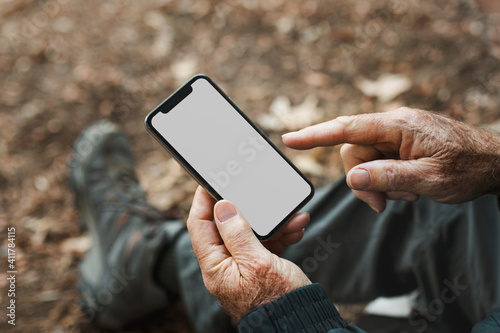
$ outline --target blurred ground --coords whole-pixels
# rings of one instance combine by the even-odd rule
[[[484,15],[472,0],[309,1],[305,0],[152,0],[148,1],[0,0],[0,238],[1,242],[0,301],[2,309],[1,331],[24,332],[98,332],[80,314],[76,288],[78,262],[89,245],[89,237],[78,227],[78,219],[67,184],[68,173],[66,167],[73,143],[80,131],[95,120],[107,118],[121,124],[133,139],[140,179],[152,202],[162,208],[177,206],[185,213],[196,185],[144,130],[144,116],[194,73],[204,73],[212,77],[251,118],[256,121],[279,147],[281,133],[341,115],[384,111],[405,105],[443,112],[476,125],[500,126],[500,15]],[[337,147],[296,153],[288,149],[283,150],[318,186],[340,176],[342,171]],[[4,310],[7,303],[6,262],[7,227],[16,226],[17,276],[17,326],[6,325]],[[180,305],[175,305],[166,312],[134,325],[125,332],[190,332]],[[496,1],[480,0],[484,7],[493,10],[498,7]],[[344,307],[342,313],[352,319],[357,310]]]

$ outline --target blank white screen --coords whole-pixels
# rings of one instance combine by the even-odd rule
[[[175,107],[165,114],[158,112],[152,120],[152,125],[207,182],[225,199],[234,203],[246,218],[250,225],[257,234],[264,236],[268,234],[294,209],[310,194],[311,189],[309,185],[260,135],[219,93],[206,79],[198,79],[192,85],[193,91]]]

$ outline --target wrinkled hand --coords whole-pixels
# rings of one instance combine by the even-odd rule
[[[238,319],[253,308],[266,304],[291,291],[311,283],[304,273],[294,264],[271,253],[264,246],[256,237],[245,219],[233,204],[224,200],[217,202],[204,190],[200,186],[195,194],[187,223],[192,242],[194,252],[200,264],[204,282],[208,290],[216,297],[227,312]],[[295,223],[302,226],[301,222],[295,217]],[[298,219],[306,219],[305,215],[298,215]]]
[[[387,199],[417,200],[419,195],[424,195],[436,201],[446,203],[458,203],[468,201],[487,193],[500,194],[500,136],[433,113],[414,109],[403,108],[386,113],[368,114],[339,118],[283,135],[283,142],[289,147],[299,149],[307,149],[319,146],[328,146],[346,143],[340,150],[347,176],[347,182],[357,197],[369,204],[375,211],[380,212],[385,209]]]

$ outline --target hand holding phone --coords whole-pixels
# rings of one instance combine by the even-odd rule
[[[305,177],[220,89],[207,76],[199,75],[191,79],[146,117],[146,127],[186,170],[217,200],[225,199],[234,203],[246,218],[258,238],[267,239],[312,197],[314,191],[312,185]]]

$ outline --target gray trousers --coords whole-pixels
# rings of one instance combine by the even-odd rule
[[[500,306],[500,214],[496,196],[487,195],[468,203],[451,205],[439,204],[422,197],[418,202],[390,201],[384,213],[376,214],[364,203],[355,197],[345,183],[345,179],[341,179],[335,183],[320,189],[302,211],[311,213],[311,221],[301,242],[291,247],[282,255],[300,266],[313,282],[320,282],[333,302],[355,302],[368,301],[380,296],[392,296],[404,294],[414,290],[418,291],[416,310],[409,318],[409,324],[422,333],[430,326],[439,327],[442,332],[469,332],[473,324],[483,319]],[[189,236],[186,232],[176,243],[177,263],[179,271],[180,292],[195,332],[226,332],[231,330],[230,319],[204,287],[198,263],[193,253]]]

